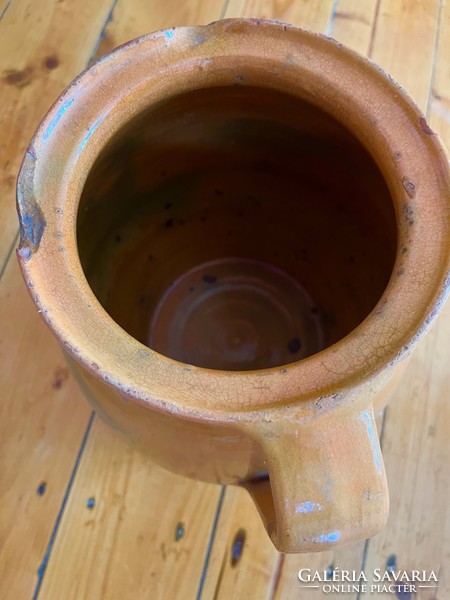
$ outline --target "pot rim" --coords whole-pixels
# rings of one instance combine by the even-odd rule
[[[125,397],[164,411],[199,419],[219,418],[229,422],[254,413],[295,405],[304,417],[317,414],[316,399],[321,398],[321,410],[342,404],[356,385],[370,390],[376,376],[388,373],[424,333],[441,308],[449,289],[449,241],[450,178],[446,151],[411,97],[373,62],[325,36],[274,21],[250,19],[228,19],[205,26],[174,28],[142,36],[119,47],[89,67],[70,84],[43,119],[25,155],[18,178],[17,199],[21,236],[17,255],[27,285],[39,312],[70,355],[86,369],[115,388]],[[121,127],[155,101],[196,88],[215,85],[233,85],[238,71],[248,84],[264,80],[264,85],[310,100],[334,116],[350,130],[371,153],[389,187],[396,213],[398,245],[392,276],[380,300],[363,322],[344,338],[308,358],[279,367],[255,371],[221,371],[186,365],[151,350],[126,333],[105,311],[88,285],[78,255],[76,233],[77,207],[88,173],[104,146]],[[309,85],[301,87],[306,76]]]

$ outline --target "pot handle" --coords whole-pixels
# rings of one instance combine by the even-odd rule
[[[381,530],[386,522],[389,509],[389,499],[385,473],[372,406],[356,414],[354,410],[334,411],[306,423],[287,420],[280,423],[264,423],[264,429],[253,433],[265,454],[269,478],[265,480],[261,477],[243,484],[252,495],[264,520],[269,535],[279,551],[290,553],[319,552],[341,544],[368,538]]]

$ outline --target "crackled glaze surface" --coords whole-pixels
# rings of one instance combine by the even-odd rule
[[[196,478],[245,485],[256,499],[275,545],[286,552],[314,551],[374,534],[386,520],[388,502],[384,469],[373,417],[372,402],[382,403],[386,383],[439,310],[448,287],[448,170],[444,151],[418,109],[396,85],[370,63],[325,38],[271,22],[229,20],[203,28],[184,28],[152,34],[127,45],[100,61],[73,83],[48,114],[27,152],[17,189],[22,238],[18,253],[24,275],[38,309],[70,355],[100,415],[165,467]],[[165,290],[191,269],[200,268],[202,285],[217,286],[218,276],[200,266],[232,257],[272,265],[305,290],[305,306],[316,309],[321,331],[307,358],[283,355],[274,362],[257,363],[258,370],[207,369],[196,360],[175,361],[165,332],[152,334],[153,319]],[[305,334],[297,322],[285,334],[284,353],[299,354]],[[245,338],[247,329],[241,328],[232,340]],[[267,44],[273,49],[269,59],[262,50]],[[167,357],[146,346],[166,349]],[[231,172],[216,166],[231,163]]]

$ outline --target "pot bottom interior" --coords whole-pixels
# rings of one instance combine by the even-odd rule
[[[78,212],[78,245],[81,262],[88,281],[99,301],[120,326],[142,343],[171,358],[202,367],[229,370],[263,369],[298,361],[336,342],[357,327],[375,306],[389,281],[396,253],[396,220],[389,191],[377,166],[362,145],[344,127],[318,107],[283,93],[257,88],[229,87],[198,90],[168,99],[128,123],[103,150],[88,176]]]
[[[230,257],[200,264],[182,275],[169,287],[159,302],[151,320],[147,345],[159,352],[182,362],[203,367],[225,370],[252,370],[282,365],[318,352],[323,346],[323,334],[319,313],[305,289],[289,275],[269,264],[247,259]]]

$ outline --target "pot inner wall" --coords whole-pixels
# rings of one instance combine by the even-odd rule
[[[261,88],[238,86],[203,89],[174,97],[155,106],[128,123],[105,147],[90,171],[79,204],[77,231],[79,254],[87,280],[103,307],[121,327],[142,343],[167,356],[189,364],[224,370],[250,370],[279,366],[310,356],[349,334],[372,311],[389,281],[395,259],[397,232],[393,204],[384,179],[370,155],[348,130],[317,107],[288,95]]]

